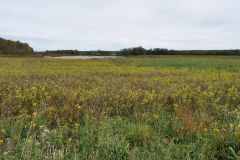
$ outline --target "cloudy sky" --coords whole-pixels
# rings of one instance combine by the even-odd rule
[[[240,0],[37,0],[0,0],[0,37],[27,42],[37,50],[68,49],[91,50],[101,49],[106,50],[117,50],[123,48],[137,46],[142,46],[146,48],[153,48],[157,47],[161,48],[180,49],[233,49],[240,48]]]

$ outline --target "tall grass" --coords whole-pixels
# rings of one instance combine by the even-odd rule
[[[240,84],[239,57],[193,57],[175,56],[171,57],[157,56],[153,58],[145,57],[110,60],[56,60],[36,58],[32,59],[0,58],[0,159],[238,159],[240,150]]]

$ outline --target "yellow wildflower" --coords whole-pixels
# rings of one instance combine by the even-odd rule
[[[35,124],[32,120],[30,123],[33,128],[36,126],[36,122]]]
[[[234,133],[235,136],[239,136],[240,138],[240,131]]]
[[[207,130],[209,129],[205,128],[202,130],[206,133],[209,131]]]
[[[153,117],[156,119],[160,118],[159,117],[159,115],[157,114],[153,114]]]
[[[81,106],[78,104],[74,106],[78,107],[77,108],[77,109],[81,109]]]
[[[36,116],[38,115],[38,112],[32,112],[34,113],[31,115]]]
[[[75,128],[79,128],[80,126],[80,124],[79,123],[75,123]]]

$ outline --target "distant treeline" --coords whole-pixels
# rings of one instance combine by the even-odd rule
[[[27,55],[34,54],[34,52],[33,48],[30,47],[27,43],[23,43],[19,41],[14,41],[8,40],[1,38],[0,39],[0,54],[3,55]]]
[[[40,55],[55,56],[72,55],[83,55],[104,56],[109,56],[113,55],[122,56],[126,56],[147,55],[236,55],[240,56],[240,50],[172,50],[161,48],[150,49],[146,49],[140,46],[141,47],[138,47],[123,49],[119,51],[105,51],[101,50],[91,51],[66,50],[57,50],[51,51],[35,52],[36,53]],[[19,41],[13,41],[0,38],[0,55],[29,55],[34,54],[34,51],[27,43],[23,43]]]
[[[144,47],[136,47],[134,48],[130,48],[121,50],[119,53],[121,55],[127,56],[130,55],[240,55],[240,50],[171,50],[162,48],[148,49],[149,50],[142,48]]]
[[[161,48],[149,49],[145,49],[142,47],[136,47],[132,48],[129,48],[118,51],[104,51],[100,50],[94,51],[88,51],[68,50],[61,50],[51,51],[39,52],[40,54],[52,56],[72,55],[81,55],[108,56],[112,55],[125,56],[144,55],[238,55],[239,57],[240,53],[240,50],[172,50]]]
[[[86,51],[70,50],[60,50],[50,51],[49,50],[42,52],[37,52],[40,54],[50,56],[60,56],[75,55],[85,55],[100,56],[106,56],[117,55],[118,53],[118,51],[104,51],[100,50],[94,51]]]

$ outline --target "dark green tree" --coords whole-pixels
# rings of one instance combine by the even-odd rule
[[[0,39],[0,54],[7,55],[25,55],[34,54],[34,52],[33,48],[30,47],[27,43],[23,43],[19,41],[14,41],[8,40],[1,38]]]

